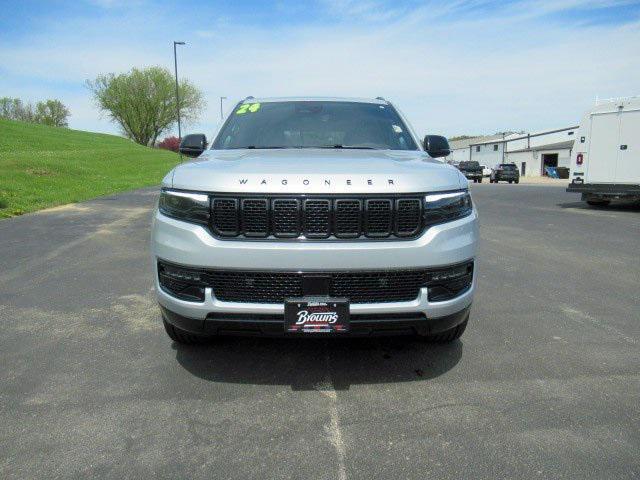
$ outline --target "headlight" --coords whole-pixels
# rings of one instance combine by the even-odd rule
[[[467,216],[472,212],[472,204],[471,197],[468,191],[457,191],[459,192],[437,193],[426,195],[424,200],[424,217],[426,226],[429,226],[450,221]]]
[[[203,194],[163,189],[160,196],[159,205],[160,212],[167,216],[188,222],[208,225],[210,216],[210,203],[208,195]]]

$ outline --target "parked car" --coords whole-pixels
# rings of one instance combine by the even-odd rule
[[[330,335],[418,334],[429,341],[450,342],[460,337],[465,329],[475,289],[478,222],[466,180],[460,171],[438,160],[451,152],[445,137],[427,134],[422,143],[393,104],[383,99],[306,98],[264,99],[249,97],[235,106],[208,148],[204,134],[185,135],[180,150],[198,161],[180,164],[164,178],[152,229],[153,276],[166,332],[174,342],[195,343],[216,335]]]
[[[491,172],[491,168],[490,168],[485,165],[481,165],[479,166],[483,169],[482,170],[483,177],[490,177]]]
[[[500,181],[506,181],[509,183],[519,183],[519,177],[520,177],[518,169],[516,165],[512,163],[507,164],[500,164],[493,168],[490,175],[490,183],[497,183]]]
[[[622,199],[640,202],[640,97],[626,98],[597,105],[583,116],[574,145],[571,170],[573,178],[567,189],[568,192],[577,192],[582,194],[582,199],[590,205],[606,206],[614,199]]]
[[[459,163],[458,168],[464,175],[467,179],[472,180],[476,183],[478,182],[482,182],[483,175],[483,171],[481,165],[476,161],[463,161]]]

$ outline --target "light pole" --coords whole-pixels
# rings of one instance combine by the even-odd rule
[[[220,111],[221,121],[223,118],[223,100],[225,100],[228,98],[224,96],[221,96],[220,99]]]
[[[174,63],[175,73],[176,95],[176,107],[177,113],[178,133],[178,137],[181,141],[181,128],[180,115],[179,94],[178,79],[177,66],[177,62],[176,45],[185,45],[185,42],[179,41],[181,42],[173,41],[174,53]]]

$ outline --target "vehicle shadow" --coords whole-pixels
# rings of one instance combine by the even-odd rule
[[[585,202],[579,201],[577,202],[566,202],[557,204],[558,207],[565,209],[595,210],[604,211],[623,212],[627,211],[632,212],[640,212],[640,202],[615,201],[606,206],[595,206],[589,205]]]
[[[286,339],[231,337],[222,337],[209,344],[197,346],[173,345],[178,363],[193,375],[211,382],[253,384],[290,385],[293,390],[318,390],[328,386],[338,390],[346,390],[355,384],[372,384],[429,380],[439,376],[452,369],[462,357],[463,343],[459,340],[447,345],[429,344],[419,339],[410,337],[398,337],[326,339]]]

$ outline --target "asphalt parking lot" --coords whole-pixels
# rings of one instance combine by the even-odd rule
[[[150,215],[156,194],[153,189],[100,199],[0,222],[0,478],[67,478],[71,477],[247,479],[284,478],[341,479],[404,478],[638,478],[640,467],[640,207],[589,208],[559,186],[486,184],[471,186],[481,217],[480,284],[469,327],[460,341],[448,346],[433,346],[410,339],[321,340],[223,339],[207,346],[185,348],[171,343],[163,330],[153,297],[148,248]]]

